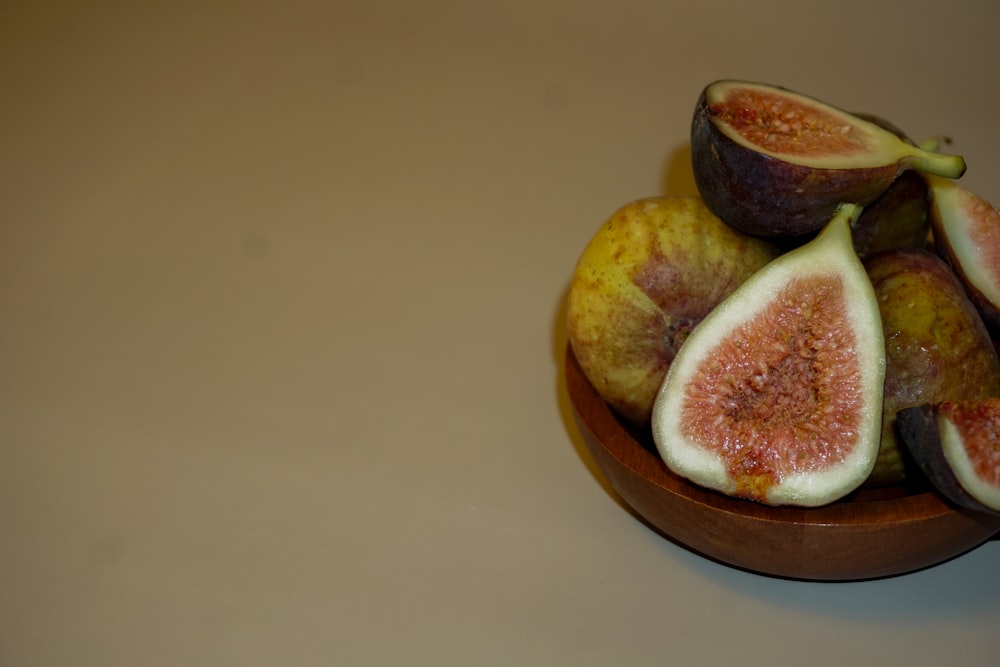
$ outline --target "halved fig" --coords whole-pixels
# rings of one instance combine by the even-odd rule
[[[948,401],[900,410],[897,419],[903,440],[914,459],[931,483],[947,498],[961,507],[1000,514],[1000,397],[973,401]]]
[[[973,303],[988,326],[995,333],[1000,331],[1000,211],[986,200],[951,180],[930,176],[928,180],[931,192],[931,220],[935,246],[962,281]]]
[[[693,329],[671,365],[653,407],[652,434],[659,453],[670,469],[696,483],[731,495],[771,505],[817,506],[832,502],[858,487],[869,475],[878,451],[882,417],[882,392],[885,370],[885,350],[878,306],[871,283],[852,248],[850,225],[861,209],[844,204],[817,237],[770,262],[744,282]]]
[[[876,123],[799,93],[777,86],[744,81],[724,80],[712,83],[702,91],[693,116],[691,139],[692,161],[696,185],[709,207],[723,220],[744,232],[768,237],[796,237],[817,231],[828,221],[839,204],[845,202],[866,206],[880,196],[903,171],[914,170],[954,178],[965,173],[964,158],[926,150]]]

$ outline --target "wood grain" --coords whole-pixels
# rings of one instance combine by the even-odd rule
[[[580,431],[595,461],[619,496],[658,532],[694,551],[728,565],[766,575],[803,580],[840,581],[871,579],[903,574],[938,564],[980,546],[1000,531],[1000,517],[957,509],[918,481],[915,485],[863,490],[832,504],[818,508],[772,507],[727,496],[699,487],[672,473],[658,457],[648,434],[623,422],[608,407],[585,378],[568,346],[564,363],[567,387]]]

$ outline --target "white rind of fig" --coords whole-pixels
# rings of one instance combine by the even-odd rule
[[[767,264],[727,297],[692,331],[670,367],[654,404],[652,422],[653,440],[666,465],[677,474],[707,488],[771,505],[820,506],[834,501],[856,489],[872,472],[879,446],[882,417],[882,390],[885,374],[885,347],[876,296],[851,243],[850,226],[861,212],[858,205],[842,205],[815,239]],[[823,415],[806,413],[795,425],[767,424],[754,432],[750,421],[732,421],[723,408],[728,399],[724,395],[700,398],[688,390],[708,369],[732,377],[739,387],[756,381],[750,374],[758,372],[763,382],[784,382],[782,363],[754,372],[770,347],[779,348],[780,327],[771,340],[767,322],[788,298],[804,303],[813,298],[807,291],[798,296],[789,286],[814,285],[829,287],[843,305],[836,320],[854,336],[846,351],[837,331],[827,331],[815,345],[828,360],[831,354],[854,355],[848,383],[838,376],[839,364],[807,362],[810,368],[817,368],[824,395],[835,397],[825,405],[841,401],[850,406],[850,435],[837,438],[787,438],[788,433],[801,434],[823,422]],[[762,446],[765,450],[781,438],[792,446],[782,450],[778,457],[789,455],[805,463],[797,469],[771,470],[766,484],[756,487],[735,475],[732,460]],[[801,332],[820,325],[825,314],[816,317],[807,306],[801,313],[791,309],[778,320]],[[732,343],[746,358],[741,361],[721,361],[720,343]],[[700,432],[690,424],[700,419],[709,421],[709,427]],[[752,340],[741,340],[745,326],[755,327]],[[801,452],[817,450],[814,461],[806,461]]]
[[[931,175],[925,175],[931,191],[931,218],[937,248],[964,284],[970,297],[986,323],[994,329],[1000,329],[1000,271],[998,264],[997,248],[1000,237],[1000,211],[985,200],[952,180]]]
[[[939,415],[937,420],[942,453],[957,481],[968,495],[985,507],[995,512],[1000,512],[1000,487],[984,482],[977,473],[965,447],[964,440],[956,425],[945,415]]]

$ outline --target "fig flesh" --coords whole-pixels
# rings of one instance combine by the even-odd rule
[[[653,406],[652,436],[663,461],[674,472],[698,484],[730,495],[772,505],[818,506],[832,502],[860,486],[871,472],[879,446],[885,361],[881,322],[873,289],[852,246],[850,225],[859,213],[859,206],[843,205],[817,237],[769,263],[729,295],[695,327],[675,357]]]
[[[746,233],[774,237],[795,237],[813,233],[825,225],[841,202],[867,206],[886,191],[899,175],[910,169],[955,178],[965,172],[964,158],[925,150],[882,126],[808,96],[781,87],[745,81],[723,80],[709,84],[701,93],[693,117],[691,133],[692,162],[696,186],[710,208],[726,222]]]
[[[971,299],[989,328],[996,333],[1000,333],[1000,211],[978,195],[950,180],[937,177],[928,177],[932,197],[931,217],[935,246],[962,281]]]
[[[952,271],[944,261],[928,250],[910,248],[882,252],[866,259],[864,265],[878,300],[886,349],[886,374],[883,396],[883,421],[880,450],[876,464],[866,484],[876,486],[902,482],[911,471],[898,437],[896,415],[902,409],[950,399],[977,399],[1000,395],[1000,360],[984,324]]]
[[[959,506],[974,510],[1000,514],[1000,397],[974,401],[945,401],[901,410],[898,417],[902,438],[913,457],[932,484],[947,498]]]
[[[711,213],[699,197],[655,197],[636,200],[619,208],[597,230],[578,259],[567,296],[567,325],[569,342],[583,372],[602,398],[620,415],[636,425],[648,426],[655,395],[675,354],[692,328],[720,301],[757,270],[779,254],[769,242],[738,233]]]

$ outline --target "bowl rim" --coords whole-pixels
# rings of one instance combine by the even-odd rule
[[[984,525],[984,530],[1000,531],[1000,519],[969,512],[951,505],[932,489],[913,490],[903,485],[859,489],[841,499],[820,507],[770,506],[744,499],[736,498],[697,485],[672,472],[658,455],[643,445],[636,436],[635,429],[613,411],[588,381],[573,354],[571,345],[567,345],[565,360],[565,376],[569,398],[580,425],[587,429],[606,453],[634,474],[667,493],[683,497],[686,501],[708,506],[714,511],[726,513],[753,520],[814,526],[847,526],[884,525],[887,521],[918,522],[938,519],[957,514],[968,514]]]

